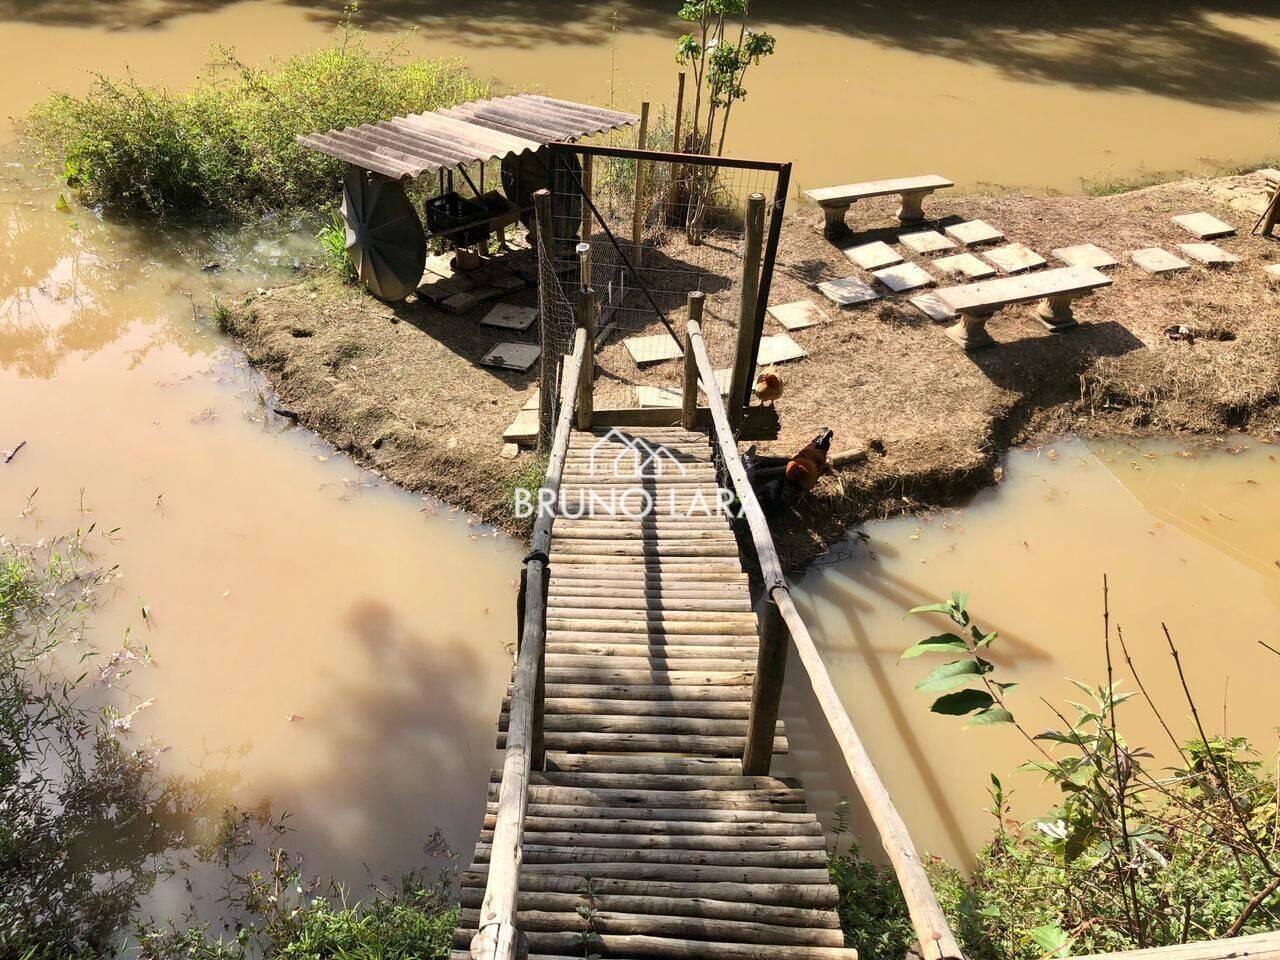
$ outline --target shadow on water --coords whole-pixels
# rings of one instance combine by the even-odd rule
[[[1256,0],[1226,0],[1212,5],[1188,0],[1141,0],[1123,5],[1095,0],[1045,0],[1033,3],[961,3],[908,6],[876,0],[832,0],[811,4],[756,0],[752,8],[757,21],[775,27],[822,30],[911,52],[989,66],[1020,79],[1095,89],[1140,91],[1206,104],[1264,105],[1280,100],[1280,55],[1268,44],[1220,24],[1214,15],[1271,17]],[[615,21],[618,32],[676,34],[675,0],[642,0],[615,7],[580,0],[527,2],[523,0],[474,0],[464,5],[452,0],[367,0],[360,12],[361,23],[380,31],[415,27],[427,33],[447,31],[451,40],[478,47],[531,48],[546,44],[607,44]],[[94,4],[81,0],[0,0],[0,18],[37,24],[90,26],[131,30],[156,29],[175,17],[214,12],[232,0],[126,0]],[[317,22],[336,25],[344,16],[343,3],[289,0]]]
[[[276,807],[292,809],[309,829],[293,842],[306,856],[311,869],[323,871],[342,864],[380,864],[386,873],[420,866],[430,859],[423,846],[438,828],[452,848],[467,856],[481,826],[489,772],[496,764],[495,728],[505,676],[496,678],[487,659],[462,641],[452,643],[425,635],[430,626],[403,623],[390,607],[375,599],[357,600],[344,622],[364,662],[348,676],[334,675],[326,698],[332,707],[326,714],[306,717],[306,736],[325,745],[327,758],[287,781],[263,785]],[[483,637],[482,643],[498,642],[496,637]]]

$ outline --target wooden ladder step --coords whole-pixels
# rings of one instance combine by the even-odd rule
[[[839,929],[839,920],[829,909],[781,906],[762,903],[712,899],[700,896],[692,897],[606,893],[596,890],[593,896],[598,909],[626,913],[692,917],[705,919],[742,920],[797,927]],[[574,911],[584,901],[580,892],[547,892],[522,890],[520,900],[523,909],[553,912]],[[464,908],[480,907],[483,891],[468,887],[461,890],[461,903]]]
[[[800,884],[742,883],[727,881],[659,881],[601,877],[593,879],[592,885],[597,894],[630,897],[675,897],[691,900],[705,899],[739,903],[743,902],[800,909],[831,909],[839,903],[839,893],[827,877],[824,881]],[[580,881],[574,877],[542,872],[531,875],[527,884],[522,876],[521,892],[572,894],[580,897]],[[486,872],[464,873],[460,877],[462,890],[482,890]]]

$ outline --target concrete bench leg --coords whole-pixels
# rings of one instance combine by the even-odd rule
[[[901,194],[901,205],[897,215],[898,221],[903,225],[919,223],[925,219],[922,208],[923,201],[934,191],[926,190]]]
[[[1062,295],[1045,298],[1036,310],[1036,316],[1047,330],[1052,333],[1060,333],[1079,325],[1072,311],[1072,304],[1075,297],[1071,295]]]
[[[843,234],[845,230],[845,216],[852,202],[835,205],[822,205],[825,218],[824,234],[828,239],[832,239]]]
[[[957,323],[945,330],[946,336],[961,346],[965,351],[971,351],[994,345],[996,341],[988,334],[985,328],[987,322],[996,310],[991,310],[986,312],[961,312]]]

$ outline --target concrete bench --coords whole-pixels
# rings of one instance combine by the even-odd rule
[[[953,187],[953,182],[935,174],[921,176],[848,184],[805,191],[806,197],[822,206],[826,218],[825,233],[829,238],[840,232],[848,209],[855,201],[896,194],[902,196],[897,218],[901,224],[918,223],[924,219],[922,201],[935,190]]]
[[[980,282],[938,290],[934,295],[959,315],[959,321],[946,331],[947,336],[966,350],[974,350],[995,343],[984,327],[988,319],[1003,306],[1039,300],[1045,300],[1035,315],[1051,333],[1060,333],[1077,325],[1072,312],[1072,300],[1113,282],[1111,278],[1091,267],[1074,266]]]

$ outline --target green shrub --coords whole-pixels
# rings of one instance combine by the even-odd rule
[[[323,255],[326,269],[344,282],[354,282],[357,278],[355,267],[346,250],[346,227],[344,218],[338,210],[331,211],[329,222],[318,231],[316,238]]]
[[[377,121],[399,114],[422,112],[489,95],[489,84],[470,75],[459,60],[407,60],[398,44],[373,48],[359,31],[348,27],[336,45],[275,62],[265,70],[248,66],[221,49],[203,79],[186,94],[145,86],[128,76],[117,79],[99,75],[85,96],[57,94],[39,104],[26,119],[25,132],[51,157],[62,164],[66,180],[88,202],[127,212],[215,216],[333,202],[339,194],[342,163],[297,144],[297,135]]]

